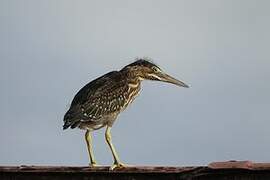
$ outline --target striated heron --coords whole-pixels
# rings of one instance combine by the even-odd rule
[[[86,131],[85,135],[90,161],[90,166],[96,166],[96,162],[93,155],[91,132],[106,126],[105,138],[110,148],[114,159],[114,164],[110,167],[111,171],[115,168],[124,166],[120,161],[111,140],[111,128],[118,115],[131,103],[138,94],[140,90],[142,80],[150,80],[167,82],[183,87],[189,87],[186,84],[172,77],[165,73],[156,65],[145,59],[139,59],[134,62],[126,66],[119,71],[112,71],[92,81],[83,87],[75,96],[68,111],[66,113],[64,117],[64,122],[63,129],[72,128],[72,129],[77,127]]]

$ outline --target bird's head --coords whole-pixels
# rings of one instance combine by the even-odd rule
[[[176,85],[179,86],[188,88],[189,86],[187,85],[183,82],[169,75],[162,71],[160,67],[153,63],[148,60],[144,59],[140,59],[124,67],[123,70],[127,70],[137,77],[141,80],[150,80],[161,81],[171,83]]]

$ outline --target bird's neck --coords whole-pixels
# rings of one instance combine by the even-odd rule
[[[134,71],[128,70],[124,71],[123,72],[124,76],[125,76],[128,83],[131,84],[136,84],[140,85],[141,81],[143,80],[139,75],[139,74]]]

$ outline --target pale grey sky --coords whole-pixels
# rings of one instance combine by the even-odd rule
[[[269,83],[270,71],[270,10],[270,1],[264,0],[184,0],[161,1],[156,0],[74,1],[0,0],[0,78],[1,82],[0,97],[0,123],[0,165],[32,164],[37,165],[88,165],[87,151],[84,139],[84,132],[78,129],[62,131],[63,116],[76,92],[89,81],[111,70],[119,69],[136,58],[145,56],[150,57],[168,73],[192,86],[188,89],[180,88],[172,85],[153,82],[144,82],[141,94],[131,106],[120,115],[112,130],[113,140],[122,161],[128,164],[143,165],[205,165],[212,161],[239,160],[270,161],[270,134],[269,127],[270,87]],[[112,164],[112,156],[104,140],[104,129],[94,133],[94,151],[98,163],[108,165]]]

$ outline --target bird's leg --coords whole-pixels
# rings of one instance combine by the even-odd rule
[[[110,168],[110,170],[112,170],[116,168],[119,168],[124,167],[124,164],[121,163],[118,156],[113,144],[112,143],[110,129],[111,131],[111,127],[107,126],[106,132],[105,133],[105,137],[108,144],[110,148],[114,159],[114,163]]]
[[[89,157],[90,161],[89,165],[92,167],[93,167],[97,165],[95,160],[94,158],[92,146],[92,138],[91,133],[88,129],[85,134],[85,138],[87,146]]]

